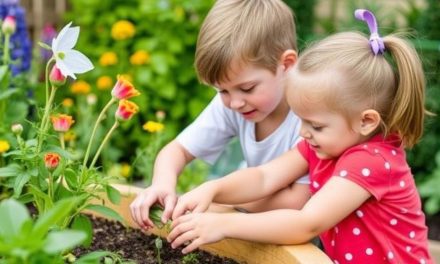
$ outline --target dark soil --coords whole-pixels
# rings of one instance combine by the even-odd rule
[[[120,223],[100,218],[91,218],[94,230],[94,234],[92,244],[90,248],[78,248],[74,250],[73,254],[78,257],[92,251],[101,250],[111,251],[118,254],[125,259],[133,261],[138,264],[149,263],[158,263],[157,258],[157,251],[155,245],[156,236],[152,235],[148,235],[139,230],[125,227]],[[203,251],[196,251],[196,261],[184,261],[184,256],[181,252],[182,248],[172,249],[166,240],[162,239],[163,243],[163,247],[160,254],[163,264],[201,264],[210,263],[237,264],[232,260],[215,256]]]
[[[426,221],[428,228],[428,238],[432,240],[435,240],[440,241],[440,213],[437,213],[437,214],[430,216],[427,215],[426,217]]]

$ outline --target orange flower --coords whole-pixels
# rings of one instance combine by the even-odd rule
[[[51,120],[53,125],[54,130],[58,132],[66,132],[69,130],[71,126],[74,122],[72,116],[61,114],[59,114],[55,116],[51,116]]]
[[[59,154],[52,152],[48,152],[50,153],[46,153],[44,157],[45,167],[51,170],[55,169],[59,164],[59,162],[61,158]]]
[[[118,80],[111,92],[112,96],[120,100],[124,99],[128,99],[132,97],[140,95],[140,91],[136,90],[132,83],[131,83],[124,77],[120,75],[117,76]]]
[[[74,82],[71,87],[71,92],[75,94],[87,94],[89,93],[91,89],[90,84],[89,85],[86,81],[80,80],[75,82]]]
[[[125,121],[131,119],[132,116],[138,112],[139,108],[136,104],[130,101],[126,100],[121,100],[120,102],[119,100],[119,105],[117,110],[115,114],[116,118],[121,121]]]
[[[136,31],[135,26],[129,21],[125,20],[121,20],[117,22],[112,26],[111,33],[112,37],[116,40],[122,40],[127,39],[133,37]]]
[[[69,98],[64,98],[66,99],[63,99],[62,103],[61,103],[63,107],[64,107],[68,108],[73,106],[74,102],[73,99]]]
[[[131,55],[130,59],[130,63],[133,65],[141,65],[146,64],[150,62],[150,57],[149,53],[143,50],[138,50],[140,51],[137,51],[133,54]]]
[[[106,90],[110,88],[111,88],[113,81],[111,77],[107,76],[102,76],[100,77],[99,77],[96,83],[98,89],[101,90]]]
[[[117,64],[118,60],[118,58],[115,52],[104,52],[101,56],[99,60],[100,65],[103,66],[109,66]]]

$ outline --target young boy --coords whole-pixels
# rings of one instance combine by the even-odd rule
[[[186,165],[196,157],[213,164],[233,137],[239,137],[241,147],[248,166],[256,166],[267,162],[287,151],[296,145],[299,136],[300,120],[289,108],[284,95],[284,81],[286,74],[296,61],[297,57],[296,36],[293,15],[289,7],[280,0],[218,0],[208,14],[200,30],[195,57],[195,64],[199,79],[207,85],[214,86],[218,93],[194,122],[159,152],[155,162],[152,185],[144,190],[132,203],[130,207],[133,219],[141,227],[147,229],[154,226],[149,217],[149,208],[156,203],[160,203],[164,208],[162,219],[164,223],[170,218],[177,200],[175,189],[178,176]],[[284,208],[300,209],[310,196],[308,188],[309,178],[305,176],[277,193],[263,199],[238,207],[250,212],[259,212],[273,209]]]

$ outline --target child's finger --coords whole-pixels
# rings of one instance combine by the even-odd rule
[[[161,220],[162,220],[163,223],[166,223],[171,217],[176,204],[177,198],[174,196],[170,196],[170,195],[166,197],[164,203],[164,209]]]
[[[195,250],[201,246],[202,244],[200,239],[198,238],[194,240],[187,246],[182,250],[182,253],[185,254],[189,253]]]

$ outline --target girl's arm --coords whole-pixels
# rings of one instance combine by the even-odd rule
[[[349,180],[334,175],[309,201],[302,210],[283,209],[254,214],[228,213],[218,214],[210,213],[187,214],[175,220],[172,225],[172,230],[168,237],[168,241],[172,242],[172,247],[176,248],[189,240],[190,244],[184,248],[183,252],[187,253],[204,244],[215,242],[225,238],[232,238],[277,244],[293,244],[304,243],[324,231],[336,225],[370,198],[371,194],[359,185]]]
[[[306,161],[296,148],[294,148],[275,159],[263,165],[256,167],[239,170],[219,179],[213,180],[205,183],[180,197],[173,213],[173,220],[188,211],[199,212],[205,211],[211,202],[227,204],[239,204],[257,200],[288,186],[297,179],[307,173],[308,165]]]

